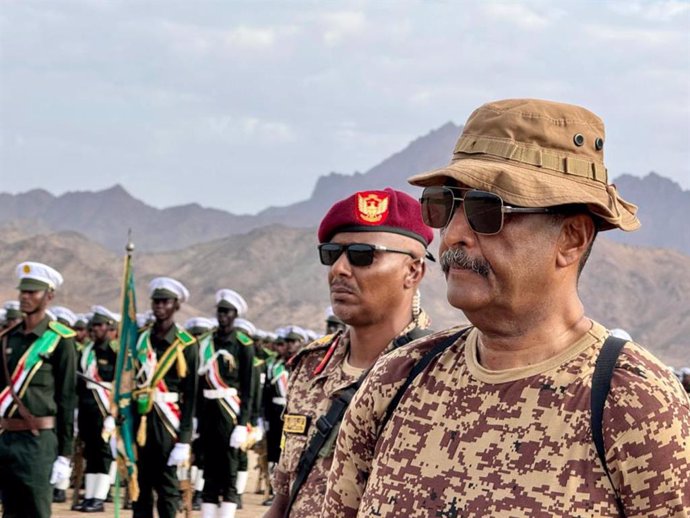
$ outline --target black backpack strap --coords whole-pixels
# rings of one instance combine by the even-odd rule
[[[429,364],[432,360],[448,348],[469,331],[471,327],[463,329],[459,332],[452,335],[441,341],[430,350],[414,365],[405,381],[399,388],[387,407],[385,416],[379,428],[379,434],[385,427],[397,407],[405,392],[414,380]]]
[[[326,443],[332,432],[341,422],[348,407],[354,395],[362,384],[369,371],[368,369],[355,383],[339,391],[331,403],[326,413],[318,418],[315,424],[316,430],[310,439],[306,449],[301,454],[297,467],[295,480],[292,485],[288,504],[284,516],[288,518],[292,507],[302,486],[306,481],[316,461],[321,450]],[[418,338],[431,334],[432,331],[416,328],[394,340],[394,349],[402,346]]]
[[[607,465],[603,434],[603,414],[605,403],[609,393],[613,372],[620,353],[627,341],[610,335],[605,341],[597,358],[592,379],[591,398],[591,423],[592,437],[599,459],[607,477],[613,488],[620,517],[625,517],[623,504],[619,492],[613,482]]]

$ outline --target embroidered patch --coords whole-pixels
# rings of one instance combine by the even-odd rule
[[[387,219],[389,212],[389,196],[387,193],[367,192],[357,193],[357,201],[356,216],[359,221],[366,224],[381,224]]]
[[[283,432],[292,434],[301,435],[306,435],[309,425],[311,419],[308,415],[290,414],[285,414],[283,418],[284,419],[283,428]]]

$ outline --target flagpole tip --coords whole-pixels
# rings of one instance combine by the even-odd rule
[[[134,251],[135,247],[133,243],[132,242],[128,242],[128,243],[126,246],[126,251],[131,253],[132,252]]]

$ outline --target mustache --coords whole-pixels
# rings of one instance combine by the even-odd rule
[[[357,290],[352,286],[345,282],[340,280],[335,280],[329,285],[331,292],[335,289],[337,289],[350,292],[354,294],[355,294]]]
[[[484,277],[488,277],[491,270],[491,266],[486,260],[471,258],[460,248],[448,249],[441,255],[440,264],[443,272],[447,275],[451,268],[456,268],[470,270]]]

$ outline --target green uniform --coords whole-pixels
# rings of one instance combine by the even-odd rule
[[[5,344],[9,370],[11,376],[26,352],[37,340],[54,338],[58,343],[41,356],[41,363],[31,378],[26,389],[19,392],[22,402],[34,417],[54,417],[56,426],[52,429],[41,429],[36,436],[30,431],[3,431],[0,435],[0,489],[3,494],[4,518],[49,517],[52,498],[52,490],[49,481],[53,463],[57,456],[71,457],[73,446],[73,419],[76,400],[75,393],[75,380],[76,361],[73,331],[45,317],[32,332],[24,335],[25,323],[21,324],[8,335]],[[3,418],[20,418],[12,402],[3,413]],[[7,385],[4,369],[0,367],[0,390],[4,390]]]
[[[109,409],[97,392],[109,397],[111,391],[87,381],[80,377],[77,381],[79,434],[84,442],[84,456],[86,463],[85,473],[108,473],[112,459],[109,444],[102,439],[103,422],[105,417],[110,414]],[[90,371],[86,366],[88,359],[84,356],[92,351],[97,370],[97,380],[107,387],[111,384],[114,378],[117,355],[117,343],[105,340],[99,343],[89,344],[83,349],[79,364],[79,371],[88,376]]]
[[[230,437],[236,425],[246,426],[250,420],[252,409],[252,385],[254,350],[252,340],[241,331],[233,329],[228,335],[222,335],[217,331],[208,339],[212,340],[212,349],[204,349],[204,343],[202,339],[202,369],[206,373],[199,379],[203,392],[203,409],[200,413],[199,425],[201,446],[204,453],[204,474],[205,482],[202,497],[204,503],[218,503],[219,499],[225,502],[237,503],[236,480],[239,460],[238,449],[229,447]],[[228,396],[226,392],[217,392],[224,386],[234,391],[234,396]]]
[[[154,490],[157,494],[157,509],[159,518],[174,518],[178,508],[179,492],[175,466],[167,466],[168,460],[175,443],[190,443],[192,438],[193,422],[196,401],[198,357],[198,351],[194,338],[180,327],[173,326],[163,338],[157,338],[151,334],[150,343],[159,361],[163,359],[165,353],[174,342],[187,343],[182,349],[186,370],[184,378],[179,375],[176,359],[163,378],[163,382],[169,394],[177,394],[177,403],[170,400],[154,404],[151,410],[147,413],[145,427],[146,443],[138,448],[138,479],[140,491],[139,499],[133,503],[133,518],[151,518],[153,514]],[[143,417],[138,414],[135,424],[135,430],[139,430]],[[135,370],[139,371],[142,363],[137,360]],[[171,424],[170,418],[179,425],[176,430]],[[150,329],[146,327],[141,333],[148,333]],[[156,398],[153,392],[149,397]]]

